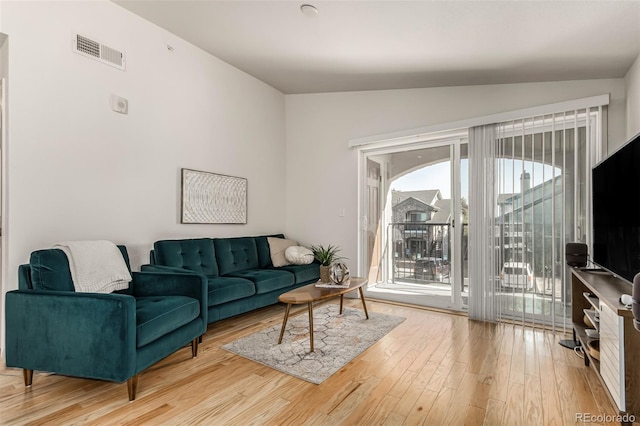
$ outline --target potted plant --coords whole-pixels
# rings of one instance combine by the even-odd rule
[[[330,276],[330,268],[333,263],[344,258],[337,254],[341,249],[337,246],[330,245],[326,246],[321,245],[317,246],[312,246],[311,249],[313,253],[316,260],[321,264],[320,269],[320,281],[325,283],[330,281],[329,274]]]

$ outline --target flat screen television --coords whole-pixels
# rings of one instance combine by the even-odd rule
[[[638,134],[610,156],[595,166],[592,171],[593,239],[593,262],[616,275],[630,282],[640,270],[640,134]]]

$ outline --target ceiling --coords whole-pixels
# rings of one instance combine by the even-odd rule
[[[640,51],[640,1],[530,1],[522,0],[500,1],[394,1],[249,0],[220,1],[121,0],[116,3],[287,94],[530,82],[623,77]],[[301,13],[300,6],[306,1],[315,5],[319,12],[314,18]]]

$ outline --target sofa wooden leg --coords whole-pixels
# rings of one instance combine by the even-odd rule
[[[33,375],[33,370],[31,370],[23,369],[23,374],[25,386],[28,387],[32,385]]]
[[[135,400],[138,380],[138,375],[135,375],[127,380],[127,387],[128,391],[129,401],[131,401]]]
[[[198,338],[198,342],[201,343],[203,342],[203,335],[200,335]]]
[[[191,344],[192,354],[193,359],[194,358],[197,357],[198,351],[199,340],[197,337],[195,340],[194,338]]]

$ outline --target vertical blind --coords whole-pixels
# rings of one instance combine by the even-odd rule
[[[490,125],[474,127],[469,130],[470,191],[470,285],[469,314],[471,318],[493,321],[516,321],[525,324],[542,325],[565,330],[570,328],[570,301],[571,296],[570,273],[564,262],[564,247],[567,242],[580,241],[590,244],[590,169],[600,158],[602,143],[602,106],[525,118]]]

